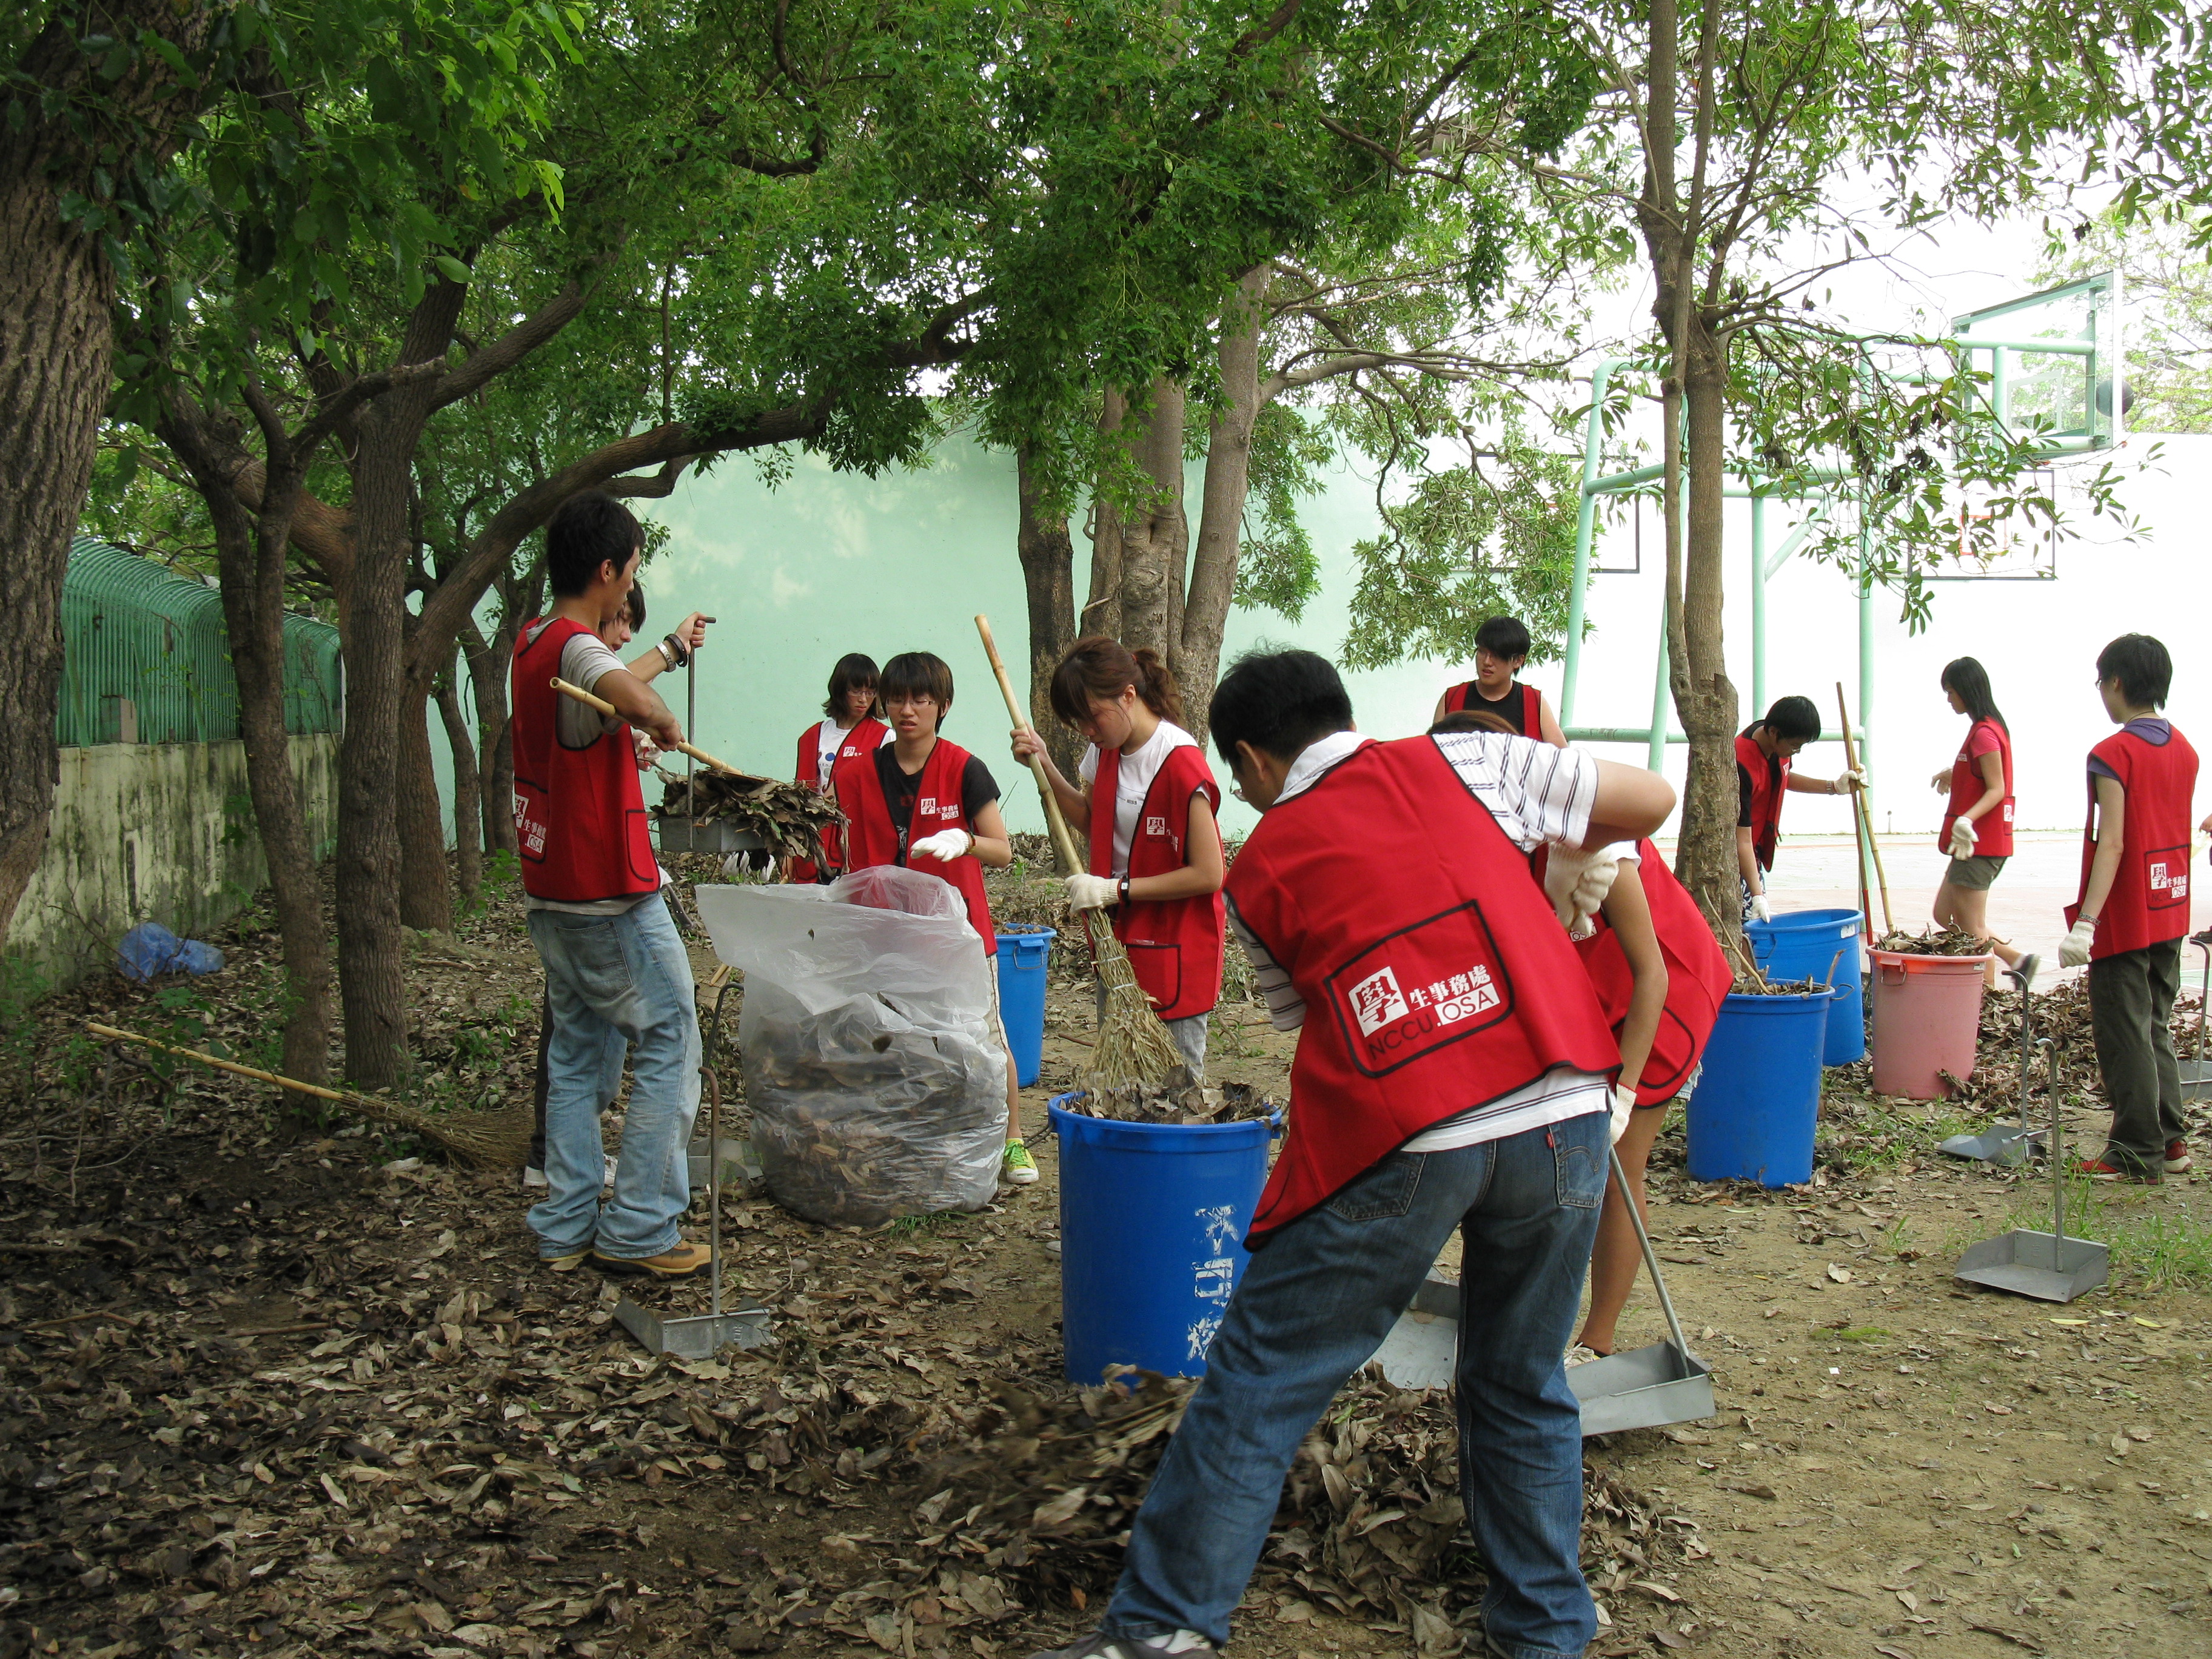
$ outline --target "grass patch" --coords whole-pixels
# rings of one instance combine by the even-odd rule
[[[1876,1326],[1861,1326],[1841,1328],[1833,1334],[1837,1340],[1848,1342],[1863,1343],[1893,1339],[1897,1334],[1886,1328]]]
[[[898,1218],[886,1224],[883,1231],[892,1238],[903,1238],[934,1235],[957,1230],[974,1218],[968,1212],[949,1211]]]
[[[2116,1266],[2124,1267],[2147,1289],[2212,1289],[2212,1221],[2186,1208],[2166,1206],[2166,1189],[2131,1188],[2097,1182],[2070,1173],[2063,1185],[2066,1233],[2107,1244]],[[2009,1228],[2048,1232],[2053,1212],[2047,1187],[2023,1184],[2006,1223]],[[2193,1189],[2175,1189],[2194,1198]]]
[[[1816,1133],[1816,1159],[1850,1173],[1873,1173],[1936,1156],[1940,1142],[1955,1134],[1976,1133],[1988,1126],[1983,1121],[1962,1114],[1947,1102],[1909,1103],[1869,1095],[1857,1097],[1837,1095],[1825,1097]]]

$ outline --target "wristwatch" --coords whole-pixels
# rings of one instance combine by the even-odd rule
[[[1130,901],[1131,878],[1125,873],[1119,880],[1118,896],[1120,902],[1126,904]]]

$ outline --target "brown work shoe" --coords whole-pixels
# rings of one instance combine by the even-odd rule
[[[670,1279],[690,1276],[707,1268],[711,1260],[710,1250],[704,1245],[680,1240],[664,1253],[641,1258],[614,1256],[595,1248],[592,1253],[592,1263],[604,1273],[620,1275],[649,1274],[657,1278]]]

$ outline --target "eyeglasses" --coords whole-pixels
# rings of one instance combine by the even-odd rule
[[[1228,793],[1240,802],[1250,804],[1241,785],[1232,781],[1228,788]]]

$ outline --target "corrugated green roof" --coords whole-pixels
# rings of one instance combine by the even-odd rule
[[[230,664],[219,592],[204,582],[88,537],[74,538],[62,595],[64,662],[57,722],[58,740],[64,747],[126,742],[156,743],[220,741],[240,736],[237,689]],[[343,686],[337,630],[321,621],[287,615],[284,626],[287,730],[296,733],[338,730]]]

